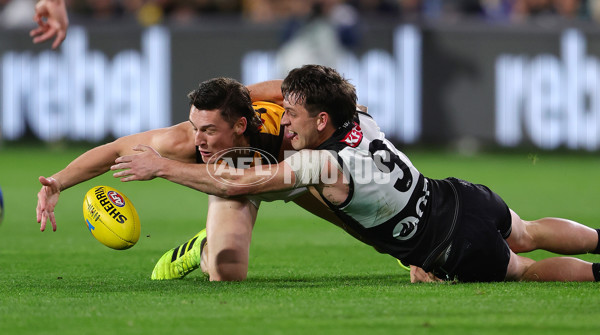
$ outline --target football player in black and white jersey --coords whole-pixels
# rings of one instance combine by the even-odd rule
[[[159,177],[218,196],[232,197],[310,186],[343,222],[346,230],[359,239],[411,266],[411,281],[427,281],[443,279],[457,279],[464,282],[475,281],[529,280],[536,281],[592,281],[600,279],[600,263],[591,263],[570,257],[555,257],[536,261],[516,254],[539,248],[565,254],[598,252],[599,231],[568,220],[553,218],[525,221],[509,208],[502,199],[487,187],[452,178],[437,180],[423,176],[405,155],[389,143],[369,116],[356,112],[356,96],[354,88],[334,70],[323,66],[309,65],[291,71],[282,84],[285,114],[281,122],[294,149],[300,150],[271,169],[271,179],[260,184],[255,181],[264,179],[264,169],[259,176],[254,168],[240,170],[198,169],[193,165],[161,158],[149,146],[137,146],[139,154],[120,157],[111,168],[122,181],[145,180]],[[215,183],[214,176],[235,183]]]

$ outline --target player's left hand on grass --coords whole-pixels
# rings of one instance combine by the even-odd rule
[[[424,282],[442,282],[444,281],[440,279],[430,272],[425,272],[422,268],[411,265],[410,268],[410,275],[411,283]]]
[[[144,180],[150,180],[156,177],[158,162],[163,157],[153,148],[146,145],[138,145],[132,149],[140,152],[139,154],[129,155],[120,157],[115,160],[115,164],[111,166],[111,170],[123,170],[112,174],[116,178],[120,178],[122,182]]]
[[[37,218],[37,222],[41,223],[40,230],[44,232],[48,220],[50,220],[54,232],[57,229],[54,209],[58,201],[60,193],[60,183],[52,177],[46,178],[40,175],[39,180],[42,185],[41,189],[38,193],[38,201],[36,209]]]
[[[30,31],[30,35],[33,39],[33,43],[37,44],[48,40],[56,36],[51,48],[56,49],[66,37],[67,30],[69,23],[65,4],[64,0],[40,0],[35,7],[35,14],[33,19],[38,25],[38,27]]]

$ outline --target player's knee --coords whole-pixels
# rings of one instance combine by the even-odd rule
[[[511,251],[511,255],[507,270],[505,280],[516,281],[527,280],[526,275],[531,265],[536,262],[531,259],[517,255]]]
[[[523,234],[513,237],[508,237],[507,241],[511,250],[517,253],[527,252],[535,250],[536,248],[534,241],[529,234]]]
[[[210,281],[241,281],[246,279],[248,266],[247,257],[242,256],[238,250],[221,250],[216,256],[215,260],[211,269],[209,269]]]
[[[510,249],[516,253],[525,252],[531,251],[536,249],[535,240],[532,236],[530,227],[532,223],[528,221],[522,220],[516,213],[511,210],[511,214],[512,218],[511,227],[512,231],[506,240],[509,245]]]

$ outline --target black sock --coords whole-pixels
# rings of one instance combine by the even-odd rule
[[[600,254],[600,229],[596,229],[596,231],[598,235],[598,243],[596,249],[590,253],[596,254]]]
[[[593,275],[595,279],[595,281],[600,281],[600,263],[593,263],[592,266]]]

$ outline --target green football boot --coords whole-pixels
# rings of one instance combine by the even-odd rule
[[[199,267],[200,267],[202,250],[206,244],[207,238],[206,229],[205,228],[188,241],[177,247],[166,252],[158,261],[155,266],[151,275],[151,280],[160,280],[179,279],[184,277],[191,272]]]

